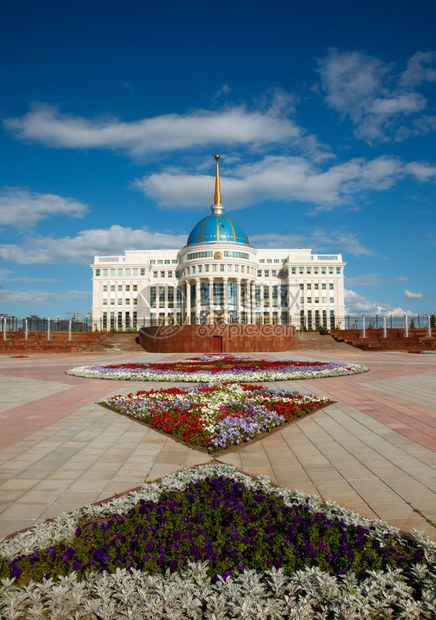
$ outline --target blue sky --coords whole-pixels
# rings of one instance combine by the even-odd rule
[[[346,262],[346,310],[360,314],[435,312],[436,46],[434,31],[436,6],[432,0],[399,3],[395,0],[297,2],[289,0],[205,2],[201,0],[46,1],[3,0],[0,27],[0,258],[0,311],[12,315],[67,316],[67,312],[86,313],[91,310],[91,263],[94,255],[121,254],[127,249],[182,248],[193,225],[208,213],[213,199],[214,153],[221,153],[222,199],[228,213],[243,225],[254,247],[308,247],[319,253],[341,252]]]

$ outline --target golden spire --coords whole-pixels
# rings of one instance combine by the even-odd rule
[[[216,163],[216,171],[215,190],[214,201],[215,205],[220,205],[221,203],[220,183],[219,170],[219,163],[220,155],[216,153],[215,157]]]
[[[219,215],[224,212],[224,208],[221,204],[220,180],[219,173],[219,165],[220,155],[216,153],[215,157],[216,163],[216,174],[215,185],[214,204],[211,208],[214,214]]]

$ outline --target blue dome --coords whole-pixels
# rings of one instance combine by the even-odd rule
[[[226,215],[213,213],[204,218],[197,223],[192,230],[188,238],[187,245],[202,243],[209,243],[224,242],[244,244],[249,245],[248,237],[242,227],[236,222]]]

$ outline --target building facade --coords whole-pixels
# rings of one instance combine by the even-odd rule
[[[215,194],[211,212],[194,226],[184,247],[179,250],[127,250],[122,256],[96,256],[91,267],[93,271],[93,296],[92,319],[94,330],[128,330],[152,325],[213,323],[272,324],[294,325],[298,329],[334,328],[338,317],[344,317],[344,264],[341,254],[314,254],[311,249],[257,249],[251,245],[243,228],[225,213],[221,199],[218,155],[216,158]]]

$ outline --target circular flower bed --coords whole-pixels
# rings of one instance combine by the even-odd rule
[[[355,374],[366,372],[367,368],[363,366],[344,363],[296,361],[288,360],[265,360],[229,355],[220,356],[214,355],[206,355],[175,362],[142,363],[138,362],[76,367],[68,371],[67,374],[88,378],[146,381],[197,382],[209,382],[213,379],[228,382],[245,382],[272,381],[302,379],[310,379]]]
[[[205,448],[210,452],[216,452],[254,439],[274,428],[301,417],[331,403],[329,399],[282,390],[271,390],[261,386],[233,384],[209,384],[190,387],[143,391],[125,396],[114,396],[100,403],[114,410],[151,426],[193,446]]]

